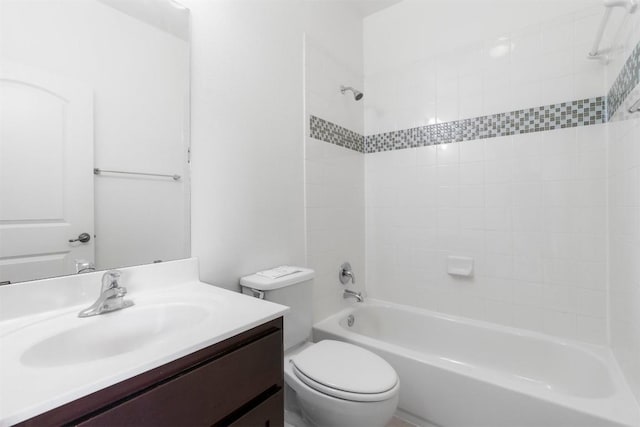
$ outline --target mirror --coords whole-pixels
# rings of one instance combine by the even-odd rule
[[[185,258],[190,253],[189,195],[189,11],[172,0],[0,0],[0,283],[4,284],[69,274]]]

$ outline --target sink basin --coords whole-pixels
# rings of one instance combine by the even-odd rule
[[[166,303],[143,306],[137,306],[97,316],[90,319],[82,319],[74,318],[74,327],[48,336],[28,347],[22,354],[20,360],[25,366],[40,367],[54,367],[98,360],[137,350],[147,345],[168,339],[205,320],[211,313],[210,309],[196,303]]]

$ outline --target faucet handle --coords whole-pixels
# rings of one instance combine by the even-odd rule
[[[102,292],[108,289],[115,288],[119,287],[118,281],[121,275],[121,272],[117,270],[110,270],[105,272],[102,278]]]
[[[339,279],[342,284],[345,285],[351,280],[354,285],[355,283],[355,275],[353,274],[351,266],[349,262],[346,262],[341,265],[339,273]]]

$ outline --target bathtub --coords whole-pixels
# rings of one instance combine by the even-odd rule
[[[541,334],[379,301],[355,305],[313,326],[314,341],[333,339],[349,342],[367,348],[387,360],[398,372],[401,385],[399,408],[415,417],[440,426],[537,427],[640,426],[640,413],[638,405],[625,382],[610,351],[606,348],[568,341]]]

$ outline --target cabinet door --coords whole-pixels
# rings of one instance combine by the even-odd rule
[[[112,408],[78,424],[85,426],[211,426],[270,389],[278,389],[282,387],[282,332],[278,331],[257,340],[208,363],[202,365]]]
[[[266,400],[229,425],[229,427],[282,427],[284,424],[284,393],[282,389]]]

